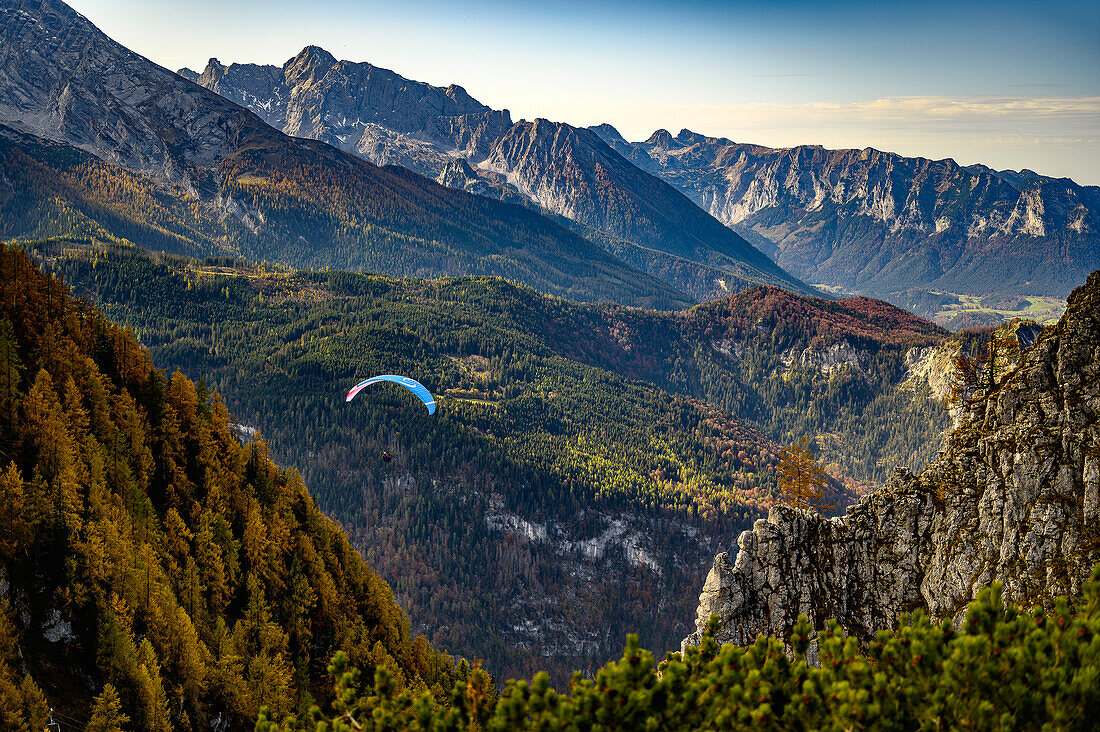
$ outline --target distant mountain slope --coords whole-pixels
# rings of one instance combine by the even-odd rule
[[[212,169],[243,147],[275,143],[280,136],[256,117],[224,99],[181,82],[175,75],[111,40],[85,18],[58,0],[0,0],[0,121],[42,138],[65,142],[129,169],[213,192],[218,183]]]
[[[776,258],[781,265],[804,280],[882,295],[917,288],[974,294],[1011,293],[1062,297],[1100,264],[1100,188],[1080,186],[1069,180],[1044,177],[1031,172],[995,171],[983,166],[962,167],[951,160],[908,158],[871,149],[833,151],[811,146],[773,149],[682,131],[676,137],[661,129],[644,142],[629,143],[610,124],[590,128],[633,163],[669,181],[709,212]]]
[[[134,730],[250,729],[261,705],[283,715],[331,701],[332,687],[325,666],[338,649],[371,668],[386,663],[399,687],[430,690],[441,701],[451,692],[457,668],[420,638],[414,639],[391,590],[354,551],[342,531],[318,510],[297,473],[276,467],[262,441],[243,446],[235,436],[224,403],[203,384],[156,370],[131,334],[114,325],[51,276],[40,273],[21,251],[0,247],[0,625],[0,730],[42,730],[51,715],[64,721],[63,729],[84,728],[94,698],[112,683]]]
[[[380,168],[322,143],[283,135],[243,108],[152,63],[107,38],[83,17],[56,0],[0,0],[0,123],[18,132],[3,133],[4,167],[0,195],[16,202],[0,211],[0,225],[6,236],[87,233],[87,226],[145,243],[138,235],[148,230],[149,243],[175,240],[168,250],[212,254],[227,253],[279,260],[297,266],[363,269],[394,275],[486,274],[517,279],[550,293],[585,300],[607,299],[637,305],[677,307],[687,299],[670,287],[642,273],[535,211],[450,189],[399,168]],[[46,143],[42,139],[77,147],[100,160]],[[158,186],[148,185],[110,163],[146,176]]]
[[[379,164],[395,163],[465,189],[512,199],[518,197],[623,241],[627,245],[615,250],[617,256],[703,300],[757,284],[773,284],[804,293],[813,292],[738,236],[701,211],[671,186],[630,164],[590,131],[544,120],[513,122],[507,110],[495,111],[473,100],[460,86],[441,88],[410,80],[370,64],[339,61],[324,50],[311,45],[280,67],[245,64],[224,65],[212,58],[201,75],[183,68],[180,74],[243,105],[288,134],[321,140]],[[466,158],[472,166],[459,172],[451,168],[455,157]],[[693,269],[676,266],[677,259],[704,266]]]

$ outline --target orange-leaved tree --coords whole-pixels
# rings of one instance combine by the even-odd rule
[[[821,512],[835,508],[837,504],[827,505],[824,501],[824,490],[829,482],[829,476],[817,462],[811,450],[808,438],[803,437],[790,446],[783,448],[780,461],[776,469],[780,492],[780,500],[785,504],[804,509],[813,509]]]

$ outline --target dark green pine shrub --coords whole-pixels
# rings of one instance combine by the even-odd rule
[[[336,703],[327,715],[315,708],[311,720],[273,722],[262,712],[256,732],[308,729],[327,730],[674,730],[679,729],[884,730],[1094,730],[1100,718],[1100,570],[1098,566],[1080,599],[1057,601],[1052,608],[1027,610],[1003,603],[999,583],[982,591],[971,605],[961,631],[948,620],[935,624],[922,611],[901,618],[898,629],[881,632],[867,645],[848,635],[833,621],[818,637],[819,667],[806,663],[813,630],[805,617],[800,618],[789,644],[762,635],[750,646],[721,645],[714,640],[718,619],[713,616],[699,648],[689,648],[685,654],[669,653],[660,664],[630,636],[621,660],[606,664],[591,681],[575,674],[568,695],[553,691],[544,672],[530,681],[510,681],[495,700],[487,674],[475,669],[456,685],[449,701],[395,689],[385,668],[377,669],[373,686],[365,686],[341,653],[329,668],[336,680]]]

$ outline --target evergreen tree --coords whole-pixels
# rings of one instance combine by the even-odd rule
[[[16,399],[17,418],[8,424],[0,410],[0,702],[0,730],[43,730],[50,707],[72,719],[88,719],[94,710],[82,696],[45,695],[32,676],[48,668],[52,689],[78,688],[90,678],[110,684],[95,706],[100,729],[126,726],[114,712],[120,709],[136,728],[160,731],[207,728],[218,714],[235,729],[248,726],[263,703],[281,714],[315,699],[325,704],[333,692],[322,677],[325,660],[341,648],[358,663],[378,658],[391,665],[396,688],[450,686],[452,661],[414,638],[388,586],[374,575],[337,527],[318,510],[296,473],[279,470],[262,445],[243,446],[230,432],[228,411],[215,392],[195,386],[180,373],[166,378],[128,334],[70,295],[56,279],[37,272],[23,252],[0,248],[0,356],[17,354],[21,368],[8,361],[11,391],[0,371],[0,395]],[[69,644],[42,643],[41,630],[48,618],[73,632]],[[19,602],[19,614],[12,614],[9,597]]]
[[[126,732],[126,726],[130,720],[128,716],[123,713],[121,702],[117,691],[114,686],[108,683],[101,694],[96,697],[88,724],[85,728],[86,732]]]

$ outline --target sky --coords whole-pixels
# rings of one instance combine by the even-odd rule
[[[815,143],[830,148],[872,147],[897,153],[1070,177],[1082,184],[1100,185],[1100,2],[1038,2],[875,2],[803,1],[707,2],[496,1],[254,0],[71,0],[70,4],[117,41],[172,70],[186,66],[201,72],[208,59],[281,65],[308,44],[321,46],[338,58],[371,63],[435,85],[459,84],[483,104],[510,110],[514,119],[545,118],[581,126],[610,122],[629,140],[646,139],[655,129],[682,130],[776,147]]]

